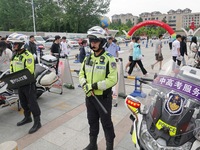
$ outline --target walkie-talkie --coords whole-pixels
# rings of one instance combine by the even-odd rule
[[[90,65],[91,55],[90,53],[87,57],[86,62],[85,64],[88,65]]]

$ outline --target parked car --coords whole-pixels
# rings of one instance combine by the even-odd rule
[[[41,37],[43,36],[34,36],[36,42],[43,44],[45,43],[45,40]]]
[[[48,38],[44,44],[45,49],[50,49],[52,45],[54,40],[56,39],[54,38]]]
[[[115,37],[115,39],[116,39],[118,44],[123,43],[125,43],[125,39],[121,37]]]
[[[35,40],[36,48],[38,48],[39,47],[43,49],[45,48],[44,45],[45,44],[40,43],[36,41]]]
[[[46,41],[46,40],[50,37],[46,36],[41,37]]]
[[[76,40],[68,39],[67,40],[68,45],[72,48],[76,48],[79,47],[79,44]]]
[[[75,38],[73,39],[77,41],[80,46],[83,40],[82,38]]]

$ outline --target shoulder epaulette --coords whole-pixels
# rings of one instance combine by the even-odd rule
[[[110,57],[113,57],[112,54],[111,54],[107,52],[106,55]]]
[[[24,52],[26,56],[29,56],[29,52],[27,50]]]

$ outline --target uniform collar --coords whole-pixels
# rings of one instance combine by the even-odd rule
[[[24,48],[24,50],[19,53],[18,51],[17,54],[18,55],[23,54],[26,50]]]
[[[96,56],[94,52],[94,55],[96,57],[98,57],[102,55],[105,51],[104,49],[100,52],[102,53],[98,53],[100,54]]]

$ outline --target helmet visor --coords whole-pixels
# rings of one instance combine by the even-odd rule
[[[88,35],[89,40],[90,44],[92,42],[100,42],[101,40],[95,36],[93,35]]]
[[[97,38],[89,38],[89,42],[91,43],[92,42],[101,42],[101,40]]]

